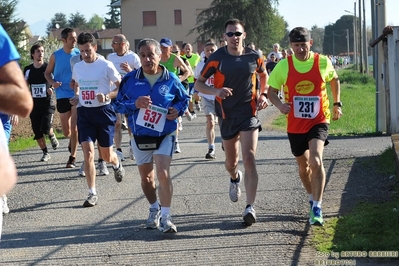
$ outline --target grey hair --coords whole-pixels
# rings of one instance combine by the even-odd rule
[[[157,40],[150,38],[145,38],[140,41],[137,46],[137,51],[139,51],[142,46],[151,46],[151,45],[155,47],[155,50],[156,54],[160,55],[162,53],[161,50],[160,44]]]

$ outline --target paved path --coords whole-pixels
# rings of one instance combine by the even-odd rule
[[[148,230],[144,228],[148,212],[148,204],[142,193],[137,168],[134,161],[128,160],[124,164],[127,175],[122,183],[116,183],[113,175],[96,178],[100,204],[92,208],[83,208],[82,204],[88,194],[85,179],[77,176],[78,169],[64,169],[67,156],[67,140],[62,140],[59,150],[51,152],[52,159],[46,163],[38,162],[42,154],[37,148],[14,154],[19,172],[19,183],[9,195],[10,214],[4,218],[3,238],[0,244],[0,265],[7,265],[248,265],[315,265],[315,252],[309,244],[310,227],[307,223],[308,205],[306,195],[297,175],[296,163],[290,152],[285,132],[264,130],[260,133],[257,157],[258,169],[260,179],[256,204],[258,223],[246,228],[241,224],[245,201],[245,188],[241,199],[236,203],[230,202],[228,194],[229,179],[224,168],[224,155],[221,149],[219,133],[217,131],[217,160],[210,161],[203,159],[208,148],[204,136],[205,118],[202,114],[191,122],[184,121],[184,129],[179,136],[182,153],[175,155],[170,169],[173,177],[174,193],[172,212],[174,221],[178,228],[178,234],[164,234],[156,230]],[[363,184],[352,184],[352,177],[368,175],[361,163],[364,158],[372,158],[391,145],[390,138],[383,136],[371,138],[333,138],[325,153],[325,166],[328,180],[325,196],[324,210],[326,217],[335,215],[351,205],[351,191],[367,194]],[[272,106],[259,114],[266,123],[279,113]],[[124,137],[124,148],[127,152],[127,133]],[[79,149],[78,162],[83,159]]]

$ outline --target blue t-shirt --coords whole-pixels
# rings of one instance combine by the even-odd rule
[[[20,60],[20,56],[15,46],[1,24],[0,25],[0,67],[2,67],[8,63],[12,61]]]
[[[74,96],[74,90],[70,86],[70,82],[72,78],[72,72],[70,62],[70,58],[80,53],[78,49],[74,48],[70,54],[67,54],[62,48],[54,52],[55,62],[54,68],[53,72],[55,81],[62,82],[61,86],[55,90],[57,99],[70,98]]]

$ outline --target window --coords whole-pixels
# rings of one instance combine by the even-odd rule
[[[156,11],[143,11],[143,26],[155,26],[157,25],[156,16]]]
[[[174,10],[174,17],[175,25],[182,25],[182,15],[181,10]]]

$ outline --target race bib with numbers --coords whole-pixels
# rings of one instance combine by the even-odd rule
[[[45,98],[47,95],[46,88],[46,84],[31,84],[32,96],[34,98]]]
[[[166,116],[168,113],[168,109],[153,105],[152,105],[147,108],[147,109],[142,108],[141,107],[138,115],[136,124],[147,128],[158,132],[163,132],[166,120]]]
[[[80,93],[79,98],[80,96],[80,102],[82,106],[89,107],[95,107],[99,106],[99,104],[96,98],[97,87],[80,87]]]
[[[319,114],[320,110],[320,97],[318,96],[294,96],[293,99],[294,113],[294,117],[298,118],[307,119],[312,119],[316,117]]]

